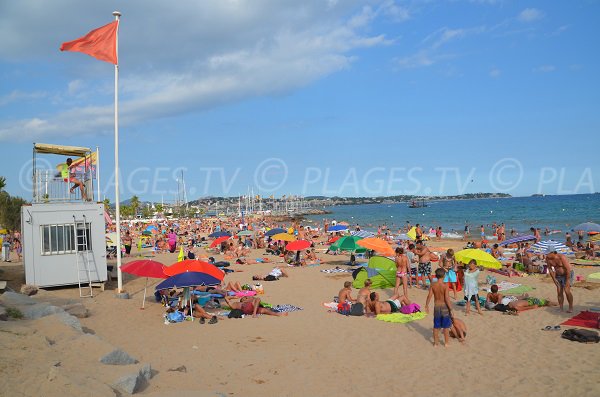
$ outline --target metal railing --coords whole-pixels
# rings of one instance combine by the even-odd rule
[[[38,169],[34,171],[33,182],[33,203],[54,203],[77,202],[84,202],[78,185],[72,192],[70,190],[74,183],[65,181],[61,176],[57,176],[56,171],[44,169]],[[73,174],[74,177],[83,182],[87,198],[93,201],[94,195],[92,181],[83,174]]]

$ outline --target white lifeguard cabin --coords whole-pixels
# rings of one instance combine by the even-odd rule
[[[33,191],[32,204],[22,206],[22,221],[23,257],[25,268],[26,283],[42,287],[60,286],[78,284],[81,297],[92,297],[94,285],[103,288],[107,277],[106,249],[104,205],[95,201],[94,182],[98,174],[98,152],[84,147],[67,146],[37,143],[33,147]],[[49,164],[38,159],[39,154],[49,154],[63,156],[62,160],[56,156],[56,163],[64,163],[67,157],[72,157],[73,163],[70,168],[71,175],[83,182],[87,200],[83,199],[79,188],[69,191],[73,184],[62,177],[56,168],[44,169],[36,167]]]

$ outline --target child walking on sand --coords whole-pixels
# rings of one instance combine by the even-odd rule
[[[429,314],[429,305],[432,295],[434,298],[434,320],[433,331],[434,347],[439,346],[439,330],[443,328],[444,340],[444,347],[448,346],[449,342],[449,331],[452,326],[452,318],[453,318],[447,284],[444,283],[445,269],[439,268],[434,272],[437,280],[431,287],[428,294],[425,307],[425,311]]]
[[[469,302],[474,301],[477,311],[481,316],[483,313],[480,306],[478,292],[478,276],[480,272],[477,268],[477,262],[473,259],[469,262],[467,271],[464,274],[464,289],[466,304],[466,310],[465,315],[469,315],[470,311],[471,303]]]

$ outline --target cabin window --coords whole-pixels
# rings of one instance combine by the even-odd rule
[[[75,224],[63,224],[41,225],[41,255],[50,255],[71,254],[76,252],[76,249],[80,251],[92,250],[91,239],[91,225],[87,223],[85,229],[75,229]]]

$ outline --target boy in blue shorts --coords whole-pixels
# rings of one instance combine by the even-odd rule
[[[429,314],[429,305],[432,295],[434,299],[434,322],[433,331],[434,347],[439,345],[439,330],[443,329],[445,348],[449,343],[449,330],[452,325],[452,319],[453,317],[448,290],[448,286],[443,281],[445,275],[445,271],[442,267],[435,270],[435,274],[437,281],[431,285],[427,298],[425,307],[425,311]]]

